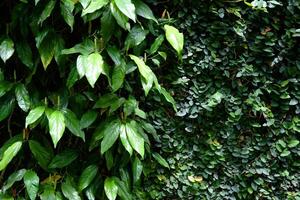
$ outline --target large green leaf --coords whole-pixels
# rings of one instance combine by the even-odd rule
[[[29,140],[29,147],[34,157],[37,161],[40,166],[44,169],[47,169],[50,162],[53,156],[52,150],[43,146],[38,142],[33,140]]]
[[[78,192],[74,186],[72,182],[70,177],[69,176],[65,179],[67,180],[61,184],[61,189],[63,193],[64,196],[69,200],[81,200],[81,197],[80,197]]]
[[[63,135],[65,128],[65,119],[63,113],[60,111],[57,110],[50,114],[49,118],[48,116],[49,124],[49,130],[54,146],[55,147],[56,147],[58,142],[61,138]]]
[[[107,150],[111,148],[118,138],[120,133],[120,129],[121,123],[119,120],[115,120],[111,122],[110,125],[105,127],[104,137],[101,143],[101,154],[104,154]]]
[[[181,58],[184,43],[184,39],[183,34],[178,31],[179,30],[174,27],[169,25],[164,25],[166,37],[168,41],[171,45],[177,52],[177,53]]]
[[[44,69],[46,70],[48,66],[51,62],[53,58],[55,53],[56,43],[57,41],[55,37],[53,37],[53,33],[50,32],[50,31],[46,31],[44,32],[40,32],[35,39],[36,39],[36,45],[38,49],[41,59]]]
[[[149,32],[145,30],[138,26],[134,26],[129,33],[125,41],[125,44],[126,50],[135,46],[137,46],[139,45],[145,40],[148,33]]]
[[[32,170],[27,170],[24,176],[24,182],[28,196],[29,196],[30,200],[34,200],[36,199],[39,188],[39,178],[37,174]]]
[[[25,41],[20,41],[17,43],[16,44],[16,49],[18,56],[23,64],[27,66],[30,69],[34,68],[33,67],[33,60],[32,51],[30,46],[27,41],[23,40]]]
[[[167,168],[170,168],[169,165],[165,159],[159,154],[155,152],[152,154],[152,155],[155,160],[158,161],[159,164]]]
[[[61,14],[63,17],[66,23],[70,26],[71,30],[72,32],[73,30],[74,20],[73,11],[75,7],[74,4],[75,4],[73,0],[61,0],[60,5],[61,10]]]
[[[98,171],[98,167],[95,165],[91,165],[87,167],[83,170],[83,171],[79,179],[78,190],[81,191],[88,187],[91,183],[95,177]]]
[[[104,40],[104,41],[108,42],[114,33],[116,24],[116,21],[115,21],[113,16],[110,10],[111,9],[107,9],[103,14],[101,18],[101,34]]]
[[[26,89],[24,84],[18,84],[15,89],[15,93],[18,104],[21,109],[25,112],[27,112],[29,110],[30,106],[30,99],[27,89]]]
[[[95,121],[98,115],[98,113],[97,112],[93,110],[90,110],[85,113],[84,114],[81,118],[80,122],[80,126],[82,129],[87,128]]]
[[[78,156],[78,152],[74,150],[69,150],[71,149],[67,150],[66,150],[56,155],[52,160],[48,166],[51,169],[58,168],[62,168],[67,166],[75,160]]]
[[[83,131],[81,129],[80,122],[77,118],[76,115],[70,110],[68,109],[64,112],[65,122],[66,127],[70,130],[70,132],[76,136],[82,138],[84,142],[85,140],[85,135]]]
[[[149,19],[154,21],[157,22],[156,18],[154,16],[152,11],[147,4],[146,4],[140,0],[133,0],[133,2],[135,6],[136,10],[136,14],[146,19]]]
[[[89,83],[93,88],[95,84],[100,75],[103,71],[103,65],[104,63],[102,57],[99,53],[93,53],[89,55],[87,59],[87,63],[84,64],[85,74],[86,77]]]
[[[120,26],[124,29],[129,31],[130,29],[130,23],[128,21],[128,17],[125,16],[119,9],[113,1],[110,4],[110,8],[111,12],[114,17],[116,21],[119,25]]]
[[[117,100],[118,100],[118,98],[116,94],[112,93],[113,94],[107,93],[109,94],[106,94],[100,97],[99,99],[94,106],[94,108],[106,108],[110,106],[111,106],[112,102],[113,102]]]
[[[3,100],[2,102],[0,99],[0,122],[8,117],[13,111],[15,104],[15,99],[13,98],[10,95],[8,96],[4,99]]]
[[[18,141],[10,145],[4,152],[1,160],[0,161],[0,171],[1,171],[6,168],[6,167],[17,154],[21,148],[22,146],[22,142],[20,141]]]
[[[125,63],[120,64],[122,65],[116,66],[114,67],[112,75],[112,83],[111,85],[113,92],[117,91],[122,85],[124,81],[125,75]]]
[[[118,191],[118,187],[117,184],[116,184],[114,179],[110,177],[109,177],[105,179],[104,186],[105,193],[108,199],[111,200],[115,200],[117,196]]]
[[[137,132],[136,122],[134,121],[130,121],[132,122],[126,123],[126,129],[127,137],[129,141],[129,142],[133,149],[139,153],[143,158],[144,156],[144,140],[142,136]]]
[[[154,42],[151,46],[149,52],[149,54],[153,54],[157,52],[157,51],[163,42],[164,40],[164,35],[160,35],[160,36],[156,38]]]
[[[35,122],[42,116],[45,111],[45,107],[44,106],[41,106],[37,107],[31,110],[27,116],[25,122],[26,120],[25,125],[25,127],[28,127],[28,125],[33,124]]]
[[[114,1],[116,5],[122,13],[135,22],[136,20],[135,8],[134,4],[132,4],[131,0],[114,0]]]
[[[77,58],[76,66],[77,68],[78,73],[80,78],[84,77],[85,73],[85,65],[87,64],[88,60],[88,56],[86,55],[79,55]]]
[[[109,3],[109,0],[91,0],[89,4],[82,12],[82,16],[83,16],[87,14],[92,13],[100,9],[104,6]]]
[[[131,156],[133,152],[133,150],[128,140],[126,131],[126,127],[123,123],[120,128],[120,137],[121,143],[122,143],[124,147]]]
[[[13,55],[14,51],[14,43],[10,38],[6,38],[8,39],[3,40],[1,44],[0,45],[0,56],[4,63]]]
[[[52,0],[48,1],[48,2],[45,7],[39,18],[38,23],[41,24],[50,16],[55,6],[56,1],[55,0]]]
[[[8,178],[3,185],[2,189],[0,190],[3,192],[5,192],[12,187],[15,182],[22,180],[23,177],[26,172],[26,169],[22,169],[17,171],[16,171],[11,174]]]
[[[133,162],[132,165],[133,182],[134,185],[138,184],[140,181],[141,176],[143,171],[143,167],[142,163],[138,157],[135,157]]]

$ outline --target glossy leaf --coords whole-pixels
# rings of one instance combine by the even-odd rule
[[[48,166],[51,169],[58,168],[62,168],[67,166],[75,160],[78,156],[78,152],[74,150],[66,150],[56,155],[52,160]]]
[[[184,40],[183,34],[178,31],[179,30],[174,27],[169,25],[164,25],[166,37],[168,41],[171,45],[177,52],[177,53],[181,58],[183,48]]]
[[[126,129],[127,137],[129,141],[130,144],[134,150],[138,152],[141,156],[142,157],[144,157],[144,140],[142,136],[137,132],[136,123],[137,122],[131,121],[130,123],[126,123]]]
[[[79,194],[76,189],[73,185],[71,181],[71,178],[69,177],[67,177],[66,181],[62,183],[61,188],[63,195],[69,200],[81,200],[81,196],[80,198]]]
[[[128,17],[125,16],[119,9],[113,1],[110,4],[110,8],[111,12],[114,17],[116,21],[119,25],[120,26],[124,29],[129,31],[130,29],[130,23],[128,21]]]
[[[163,42],[164,41],[164,37],[165,36],[161,35],[160,36],[156,38],[154,42],[151,46],[149,52],[149,54],[152,54],[156,53],[159,48]]]
[[[85,140],[85,135],[80,125],[80,121],[79,121],[74,113],[70,110],[66,110],[64,113],[65,123],[66,127],[70,130],[70,132],[76,136],[82,138],[84,142]]]
[[[98,113],[95,111],[91,110],[87,112],[81,117],[80,124],[81,129],[87,128],[96,120]]]
[[[27,170],[24,176],[24,182],[28,196],[29,196],[30,200],[34,200],[36,199],[39,188],[39,180],[40,180],[38,176],[35,172],[31,170]]]
[[[85,64],[84,65],[85,75],[89,83],[93,88],[95,84],[100,75],[103,71],[103,65],[104,63],[102,57],[99,53],[93,53],[88,56],[88,57]]]
[[[133,152],[133,150],[128,140],[126,131],[126,127],[123,123],[120,128],[120,139],[122,144],[126,150],[131,156]]]
[[[114,1],[116,5],[122,13],[135,22],[136,20],[135,8],[134,4],[132,4],[131,0],[114,0]]]
[[[74,2],[75,1],[69,0],[61,0],[60,5],[61,10],[61,14],[63,17],[66,23],[70,26],[71,30],[72,33],[73,30],[74,20],[73,11],[75,7]]]
[[[51,161],[53,154],[52,156],[52,151],[47,148],[43,146],[38,142],[33,140],[29,140],[29,146],[30,150],[34,157],[37,161],[38,163],[43,169],[47,169],[48,167],[48,165]]]
[[[10,38],[6,38],[8,39],[3,40],[0,45],[0,56],[4,63],[13,55],[14,51],[14,43]]]
[[[6,167],[17,154],[21,148],[22,146],[22,142],[20,141],[18,141],[10,145],[4,152],[1,160],[0,161],[0,171],[1,171],[6,168]]]
[[[48,1],[48,2],[45,7],[39,18],[38,23],[41,24],[50,16],[55,6],[55,2],[56,2],[55,0],[52,0]]]
[[[18,84],[15,89],[15,93],[18,104],[21,109],[25,112],[27,112],[29,110],[30,106],[30,99],[27,89],[26,89],[24,84]]]
[[[115,200],[117,196],[118,191],[118,187],[113,178],[108,177],[108,178],[105,179],[104,186],[104,190],[106,195],[109,200]]]
[[[2,192],[5,192],[12,187],[15,182],[22,180],[23,177],[26,172],[26,169],[23,169],[16,171],[11,174],[5,182],[2,188],[1,189]]]
[[[132,165],[133,180],[133,184],[135,185],[139,183],[140,182],[140,178],[142,174],[143,168],[142,162],[140,161],[138,157],[135,157],[133,162]]]
[[[23,64],[29,68],[30,69],[34,68],[33,67],[33,58],[32,51],[27,41],[23,41],[16,43],[16,49],[18,56]]]
[[[83,171],[79,179],[79,181],[78,190],[81,191],[88,187],[91,183],[95,177],[98,171],[98,167],[95,165],[91,165],[87,167],[83,170]]]
[[[162,156],[157,153],[154,152],[152,155],[155,160],[158,161],[159,164],[167,168],[170,168],[168,163],[167,162]]]
[[[87,14],[92,13],[100,9],[104,6],[109,3],[109,0],[91,0],[87,7],[82,11],[82,16],[86,15]]]
[[[133,0],[133,2],[136,8],[136,11],[137,15],[138,15],[146,19],[149,19],[155,21],[157,24],[157,20],[154,16],[152,11],[147,4],[146,5],[143,1],[139,0]]]
[[[65,120],[64,116],[62,112],[57,110],[58,111],[55,111],[50,115],[48,119],[49,121],[49,130],[54,146],[55,147],[56,147],[58,142],[61,138],[63,135],[65,128]]]
[[[118,138],[120,133],[120,125],[121,125],[119,121],[117,120],[114,121],[110,123],[110,125],[105,127],[104,137],[101,143],[101,154],[104,154],[107,150],[111,148]]]
[[[28,127],[28,125],[35,123],[43,114],[45,112],[45,108],[44,106],[40,106],[38,107],[37,107],[31,110],[27,116],[26,118],[25,127]]]
[[[120,64],[122,65],[116,66],[114,67],[112,75],[112,88],[113,92],[117,91],[122,85],[124,81],[125,75],[125,63]]]

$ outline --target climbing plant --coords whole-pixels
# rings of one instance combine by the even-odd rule
[[[156,136],[156,130],[147,119],[150,108],[145,107],[148,97],[155,96],[163,99],[160,106],[166,106],[175,111],[176,107],[173,97],[164,87],[156,73],[167,61],[169,56],[174,59],[178,55],[178,64],[182,58],[183,42],[183,34],[176,29],[168,17],[157,18],[146,2],[139,0],[19,0],[6,1],[0,3],[0,118],[0,172],[0,199],[38,199],[47,200],[68,199],[72,200],[87,199],[134,199],[136,195],[133,191],[140,186],[144,162],[157,162],[168,168],[166,161],[152,149],[151,142]]]

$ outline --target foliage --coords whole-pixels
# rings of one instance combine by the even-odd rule
[[[300,6],[299,1],[290,0],[284,1],[270,1],[256,0],[248,3],[244,1],[183,1],[178,4],[172,2],[165,7],[178,26],[184,33],[186,39],[182,65],[170,62],[178,68],[167,68],[164,77],[167,83],[173,80],[173,85],[168,85],[169,90],[174,92],[174,97],[178,105],[177,117],[175,119],[169,109],[156,106],[160,99],[154,97],[149,105],[157,110],[150,113],[158,135],[155,145],[170,166],[170,170],[163,167],[157,170],[158,164],[150,165],[144,188],[144,194],[153,199],[300,199],[300,181],[299,166],[300,147],[299,142],[300,82],[300,42],[299,38]]]
[[[183,35],[171,24],[169,19],[156,18],[147,3],[141,0],[18,0],[13,1],[1,1],[0,6],[1,15],[0,22],[0,129],[1,134],[0,163],[0,199],[40,199],[44,200],[63,199],[77,200],[82,199],[106,199],[113,200],[117,198],[126,200],[135,199],[134,189],[140,185],[144,162],[148,162],[153,154],[158,163],[168,167],[165,160],[151,149],[150,141],[155,131],[153,125],[147,122],[148,113],[143,110],[148,95],[162,97],[167,106],[176,109],[174,99],[160,83],[160,77],[155,74],[166,61],[167,54],[176,58],[176,51],[180,57],[183,46]]]

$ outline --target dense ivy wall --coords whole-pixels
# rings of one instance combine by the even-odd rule
[[[184,33],[186,42],[182,65],[175,67],[171,64],[164,68],[167,72],[165,78],[173,80],[173,84],[168,86],[174,92],[179,108],[176,118],[167,110],[156,107],[156,111],[151,113],[152,118],[158,130],[159,136],[156,146],[167,160],[170,165],[170,170],[163,169],[153,170],[146,179],[145,190],[152,199],[300,199],[300,183],[299,164],[300,148],[299,142],[300,122],[299,114],[300,110],[300,42],[299,38],[300,18],[300,2],[295,0],[269,1],[256,0],[251,3],[240,1],[184,1],[176,5],[168,5],[167,9],[176,23]],[[152,106],[156,104],[154,99]]]

